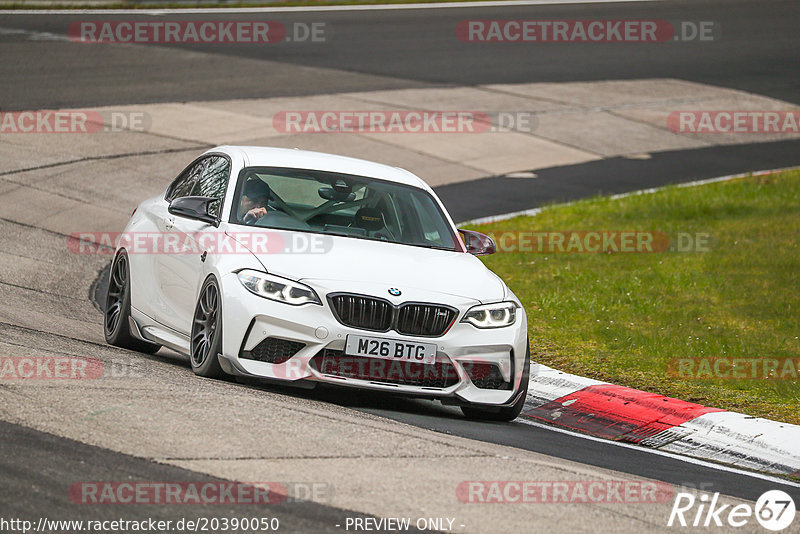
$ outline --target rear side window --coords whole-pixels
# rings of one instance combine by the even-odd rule
[[[191,195],[192,188],[194,187],[203,168],[204,163],[207,157],[194,163],[182,172],[173,182],[168,189],[165,199],[169,202],[175,199]]]
[[[204,164],[197,179],[191,189],[190,196],[200,196],[217,198],[221,201],[210,205],[210,213],[215,216],[218,216],[224,196],[230,172],[230,164],[227,159],[221,156],[212,156],[204,160]]]
[[[165,199],[169,202],[177,198],[189,196],[203,196],[217,198],[221,201],[213,204],[210,211],[215,216],[219,214],[230,174],[230,163],[228,159],[222,156],[213,155],[201,159],[191,165],[178,176],[168,189]]]

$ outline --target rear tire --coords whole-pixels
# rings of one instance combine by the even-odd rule
[[[221,351],[222,341],[222,324],[221,295],[217,281],[213,276],[209,276],[201,289],[193,318],[190,342],[190,361],[193,372],[198,375],[208,378],[219,378],[225,375],[219,362],[218,355]]]
[[[521,382],[521,394],[513,405],[498,408],[469,406],[462,406],[461,409],[466,418],[478,420],[507,422],[516,419],[520,414],[524,406],[527,394],[530,372],[530,348],[528,343]]]
[[[106,342],[111,345],[136,351],[152,354],[161,349],[160,345],[141,340],[131,335],[129,323],[130,319],[130,271],[127,253],[123,250],[116,256],[109,273],[109,283],[105,301],[104,324],[104,335]]]

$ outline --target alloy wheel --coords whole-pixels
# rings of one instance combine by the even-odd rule
[[[109,281],[109,286],[106,303],[105,321],[105,325],[108,332],[115,332],[119,324],[122,313],[127,282],[127,258],[123,255],[119,255],[115,263]]]
[[[217,320],[219,296],[217,286],[212,283],[206,286],[200,297],[195,314],[193,325],[191,353],[191,357],[195,367],[199,367],[205,362],[214,343],[217,327]]]

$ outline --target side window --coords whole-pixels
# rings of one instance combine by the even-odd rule
[[[170,202],[176,198],[192,195],[190,194],[197,181],[198,177],[204,166],[205,162],[208,158],[204,158],[185,170],[173,182],[169,188],[165,199]]]
[[[230,172],[230,165],[227,159],[221,156],[212,156],[203,160],[204,164],[197,179],[194,183],[190,195],[193,196],[200,196],[218,198],[220,202],[215,203],[210,206],[211,215],[218,216],[226,189]]]

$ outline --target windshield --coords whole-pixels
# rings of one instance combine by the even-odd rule
[[[319,233],[457,251],[462,251],[459,243],[443,213],[431,195],[425,191],[417,188],[367,177],[313,170],[271,167],[249,167],[240,171],[230,222],[248,226]]]

